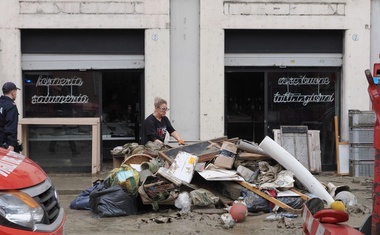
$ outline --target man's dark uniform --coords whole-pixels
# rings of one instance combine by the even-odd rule
[[[17,107],[15,103],[12,99],[4,95],[0,97],[0,144],[4,147],[12,146],[15,148],[15,152],[19,152],[18,145],[17,137],[18,119],[18,115],[19,115]]]

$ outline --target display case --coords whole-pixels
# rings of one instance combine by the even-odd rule
[[[29,151],[30,157],[35,161],[47,172],[54,170],[54,172],[91,172],[92,135],[92,129],[90,125],[30,125],[28,135],[29,143]]]
[[[54,171],[55,173],[62,172],[76,172],[85,173],[83,172],[97,173],[100,169],[100,125],[99,118],[48,118],[44,119],[36,118],[27,118],[19,120],[19,128],[24,149],[22,153],[35,161],[47,172]]]

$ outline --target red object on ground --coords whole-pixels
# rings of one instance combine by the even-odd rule
[[[347,213],[345,212],[332,209],[322,209],[314,214],[313,217],[316,219],[320,219],[318,220],[322,223],[332,223],[330,224],[336,223],[334,224],[348,221],[349,217]]]
[[[237,222],[241,222],[245,220],[248,214],[247,206],[243,203],[241,202],[237,202],[233,204],[230,209],[230,212],[229,212],[234,220]]]
[[[337,223],[326,223],[320,222],[320,219],[318,219],[314,218],[307,206],[305,205],[304,204],[302,218],[303,216],[303,229],[304,235],[341,235],[345,234],[350,235],[362,235],[364,234],[360,232],[354,228],[345,224]],[[330,216],[335,216],[331,212],[330,210],[327,214]],[[337,214],[346,213],[344,212],[338,211]],[[342,215],[339,215],[339,219],[340,217]],[[321,214],[323,215],[323,211]],[[327,218],[331,218],[333,217],[329,217]]]

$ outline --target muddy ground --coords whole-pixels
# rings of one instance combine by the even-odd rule
[[[219,210],[206,210],[204,214],[193,211],[186,214],[180,214],[178,209],[174,207],[164,208],[160,207],[160,212],[147,211],[138,215],[106,218],[98,218],[93,212],[85,210],[74,210],[69,208],[69,203],[78,195],[61,195],[60,197],[67,214],[67,221],[65,229],[66,235],[93,235],[108,234],[112,235],[123,234],[148,234],[155,235],[180,234],[184,235],[207,234],[216,234],[220,235],[229,234],[250,234],[271,235],[275,234],[288,235],[297,235],[302,234],[302,225],[303,221],[300,215],[293,219],[284,218],[276,220],[269,220],[265,219],[272,213],[250,213],[246,220],[240,223],[236,223],[234,227],[230,228],[224,228],[220,218],[221,214]],[[352,208],[348,208],[349,214],[349,221],[345,223],[354,227],[360,227],[368,216],[372,211],[372,201],[371,194],[373,177],[358,177],[340,176],[333,173],[324,173],[314,176],[321,182],[325,183],[332,182],[335,186],[348,185],[351,191],[356,197],[358,201],[358,205]]]

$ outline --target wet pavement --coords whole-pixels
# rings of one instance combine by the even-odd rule
[[[134,234],[150,234],[154,235],[169,234],[178,234],[178,227],[188,226],[189,230],[187,234],[209,234],[214,231],[221,235],[234,233],[235,234],[246,234],[250,233],[267,235],[272,234],[295,235],[302,234],[302,218],[297,218],[294,228],[289,229],[281,224],[273,226],[273,222],[265,222],[265,218],[270,214],[264,214],[257,216],[249,216],[246,222],[236,225],[233,230],[220,229],[217,220],[218,214],[215,218],[210,215],[198,215],[194,212],[191,217],[187,217],[181,218],[175,217],[174,221],[170,223],[159,224],[152,222],[153,218],[160,216],[168,217],[171,213],[166,212],[162,214],[152,213],[121,217],[104,218],[100,219],[96,217],[96,214],[90,211],[78,210],[69,209],[70,202],[81,192],[91,186],[93,182],[99,179],[105,179],[112,168],[111,164],[103,166],[103,170],[99,174],[93,175],[89,173],[83,174],[48,174],[57,190],[61,200],[61,203],[66,212],[67,218],[65,235],[77,234],[86,235],[99,235],[107,233],[112,234],[124,234],[128,231]],[[351,191],[358,198],[358,203],[364,205],[368,208],[371,208],[372,202],[371,194],[373,177],[362,177],[340,176],[333,172],[324,172],[318,175],[313,175],[322,183],[326,183],[330,182],[337,186],[348,185]],[[370,212],[354,214],[350,217],[351,225],[356,227],[363,223],[364,219]]]

